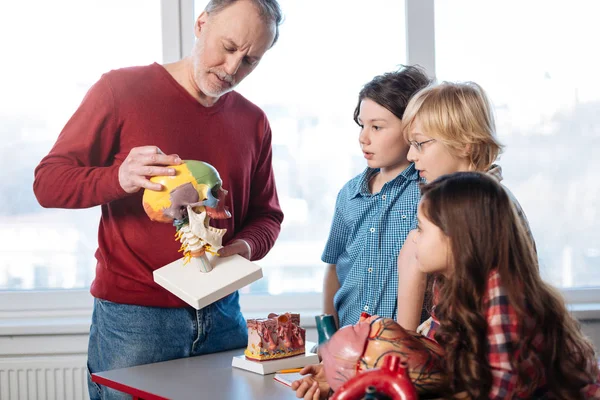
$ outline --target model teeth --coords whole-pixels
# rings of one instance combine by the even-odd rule
[[[227,230],[213,227],[209,225],[211,219],[207,214],[205,210],[199,213],[195,212],[192,207],[188,206],[188,214],[189,226],[181,227],[182,237],[185,237],[189,243],[192,243],[192,237],[187,235],[192,235],[197,238],[203,243],[205,250],[216,252],[222,247],[222,239]]]
[[[223,236],[226,231],[226,229],[220,229],[213,227],[209,226],[208,229],[210,231]]]

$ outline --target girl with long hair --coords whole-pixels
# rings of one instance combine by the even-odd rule
[[[600,398],[597,361],[593,347],[581,332],[578,324],[570,315],[560,294],[541,279],[535,250],[514,205],[504,188],[489,175],[476,172],[460,172],[440,177],[422,188],[422,197],[418,210],[418,229],[414,239],[418,264],[421,271],[434,276],[432,320],[424,334],[440,343],[446,351],[445,363],[454,393],[464,391],[473,399],[540,398],[579,399]]]

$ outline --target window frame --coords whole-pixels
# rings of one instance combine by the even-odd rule
[[[93,301],[88,289],[75,290],[29,291],[8,291],[0,292],[0,336],[25,334],[26,335],[80,333],[88,333]],[[434,78],[435,70],[435,31],[434,0],[405,0],[406,14],[407,64],[421,64]],[[163,62],[173,62],[187,55],[192,47],[194,40],[193,31],[189,30],[195,20],[193,0],[161,0]],[[322,293],[296,293],[276,295],[241,295],[240,300],[243,312],[248,317],[261,316],[272,311],[272,304],[277,304],[277,308],[292,312],[300,312],[302,316],[302,324],[307,327],[315,327],[314,316],[320,314],[322,309]],[[561,290],[574,316],[581,319],[600,319],[600,288],[570,288]]]

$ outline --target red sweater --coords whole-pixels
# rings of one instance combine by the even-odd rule
[[[148,66],[122,69],[107,73],[89,90],[78,109],[67,123],[50,152],[35,169],[34,192],[42,207],[83,208],[101,205],[102,213],[99,227],[96,276],[91,286],[92,296],[119,303],[169,307],[186,306],[184,302],[153,282],[152,271],[180,258],[179,243],[174,240],[175,227],[170,224],[153,222],[146,216],[142,206],[142,190],[132,196],[123,191],[118,181],[118,168],[133,147],[156,145],[166,154],[177,154],[183,159],[201,160],[212,164],[220,173],[224,187],[229,193],[225,201],[233,216],[226,220],[212,220],[210,225],[227,229],[223,244],[235,239],[244,239],[251,245],[253,261],[264,257],[276,241],[283,217],[278,201],[272,168],[271,131],[265,114],[256,106],[236,92],[227,93],[212,107],[204,107],[189,94],[161,65],[153,64]]]

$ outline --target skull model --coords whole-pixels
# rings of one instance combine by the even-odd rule
[[[419,395],[444,393],[448,388],[447,376],[443,368],[443,361],[444,351],[437,343],[416,333],[404,330],[395,320],[373,316],[363,313],[359,322],[355,325],[343,327],[334,334],[328,342],[323,345],[321,352],[326,377],[329,385],[335,392],[350,379],[364,371],[382,367],[383,360],[390,355],[398,356],[406,364],[409,377]]]
[[[173,176],[157,176],[149,179],[153,182],[160,183],[163,188],[159,191],[145,190],[143,196],[143,208],[152,221],[173,223],[176,228],[176,239],[181,242],[181,250],[184,254],[184,264],[192,261],[204,272],[209,272],[212,267],[206,255],[206,251],[215,255],[222,246],[222,239],[227,229],[217,229],[209,225],[211,219],[223,219],[230,218],[231,214],[225,209],[223,199],[228,192],[222,188],[222,181],[216,169],[208,163],[192,160],[187,160],[179,165],[171,166],[177,173]]]

